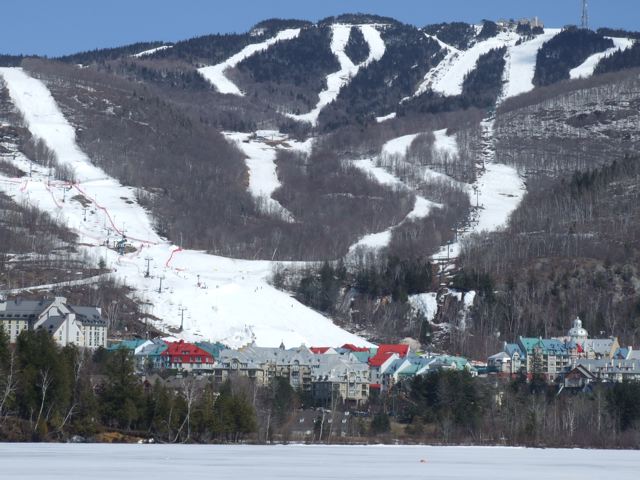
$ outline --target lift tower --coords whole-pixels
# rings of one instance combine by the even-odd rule
[[[581,27],[584,29],[588,29],[589,27],[588,4],[588,0],[582,0],[582,8]]]

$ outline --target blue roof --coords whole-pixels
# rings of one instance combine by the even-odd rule
[[[614,358],[619,359],[626,359],[629,355],[629,348],[625,347],[621,347],[616,350],[616,351],[614,355]]]
[[[520,357],[524,357],[524,353],[518,344],[513,343],[509,343],[505,345],[504,352],[512,358],[514,353],[518,353]]]

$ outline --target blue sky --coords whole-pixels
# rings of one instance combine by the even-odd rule
[[[273,17],[317,19],[346,12],[363,12],[391,16],[405,22],[420,26],[430,23],[459,20],[469,22],[476,22],[484,18],[514,18],[538,15],[548,26],[560,26],[579,22],[582,0],[223,0],[3,0],[0,9],[0,53],[21,53],[54,56],[90,49],[116,46],[139,41],[154,40],[174,41],[210,33],[244,31],[260,20]],[[592,27],[608,26],[640,31],[640,0],[589,0]]]

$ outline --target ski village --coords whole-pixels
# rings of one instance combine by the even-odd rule
[[[640,449],[640,164],[636,155],[640,146],[640,32],[589,28],[585,2],[582,25],[550,28],[538,17],[414,27],[386,17],[353,13],[316,21],[268,19],[242,34],[216,34],[175,42],[148,42],[54,58],[0,55],[0,436],[8,441],[167,443],[393,443]]]

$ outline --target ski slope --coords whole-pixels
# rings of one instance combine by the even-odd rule
[[[252,134],[237,132],[225,132],[225,137],[237,145],[246,156],[245,161],[248,169],[249,177],[248,189],[252,196],[259,200],[259,205],[265,213],[274,215],[290,222],[294,221],[293,215],[276,200],[272,198],[273,194],[281,185],[277,175],[277,170],[275,162],[276,152],[274,142],[277,136],[279,141],[283,141],[283,137],[277,132],[268,132],[264,131]],[[272,144],[268,142],[271,137]]]
[[[537,59],[537,55],[542,45],[560,33],[561,29],[545,29],[543,33],[530,40],[524,42],[518,45],[513,45],[508,48],[505,59],[506,63],[503,78],[504,85],[502,94],[499,101],[528,92],[535,88],[533,81]]]
[[[226,77],[226,71],[237,66],[240,63],[253,55],[266,50],[277,42],[282,41],[291,40],[298,37],[300,33],[300,28],[295,29],[287,29],[280,32],[275,36],[262,42],[246,46],[242,50],[221,63],[216,65],[199,68],[198,72],[218,90],[221,94],[230,94],[244,97],[244,93],[240,90],[236,84]]]
[[[340,70],[329,74],[326,79],[327,88],[319,93],[319,99],[314,109],[304,114],[287,114],[290,118],[316,126],[321,111],[336,99],[341,91],[361,69],[373,62],[380,60],[385,53],[386,48],[379,32],[374,25],[364,25],[356,26],[340,24],[336,24],[332,27],[332,39],[330,48],[340,64]],[[348,43],[352,28],[359,28],[363,35],[369,47],[369,55],[362,63],[355,65],[344,51]]]
[[[408,97],[403,100],[408,100],[413,97],[416,97],[421,95],[431,88],[433,84],[437,82],[450,70],[461,55],[461,51],[454,47],[443,42],[436,37],[431,35],[425,34],[426,37],[436,41],[440,46],[443,49],[447,51],[445,57],[441,60],[437,66],[428,71],[412,97]]]
[[[518,34],[510,32],[501,32],[497,36],[477,43],[469,49],[458,53],[450,52],[452,55],[441,62],[442,67],[438,73],[431,79],[431,89],[446,96],[451,96],[460,95],[462,91],[463,82],[466,75],[474,69],[479,57],[493,49],[513,46],[519,38]],[[424,86],[424,81],[421,88],[423,93],[429,85]]]
[[[604,58],[613,54],[620,50],[624,51],[625,50],[632,47],[634,43],[634,40],[625,38],[620,38],[607,37],[614,41],[614,47],[598,53],[594,54],[587,58],[584,63],[570,71],[570,79],[585,78],[592,76],[598,63]]]
[[[475,183],[467,188],[472,207],[476,207],[472,215],[470,228],[458,236],[457,241],[444,245],[434,257],[441,260],[454,258],[459,256],[461,251],[461,240],[472,233],[497,231],[505,227],[511,215],[520,204],[526,192],[526,186],[515,168],[494,162],[493,139],[493,132],[494,120],[489,119],[482,122],[483,140],[487,145],[484,157],[484,170],[480,172]]]
[[[442,205],[428,200],[421,196],[416,195],[413,208],[400,222],[382,231],[365,235],[355,243],[351,245],[347,257],[362,249],[373,250],[377,250],[388,246],[391,240],[393,231],[407,221],[416,220],[427,217],[431,212],[433,208],[442,208]],[[351,162],[351,164],[373,178],[377,182],[382,185],[393,188],[410,191],[410,187],[385,169],[376,165],[374,159],[361,159]]]
[[[458,146],[455,136],[447,135],[447,129],[441,129],[432,132],[434,136],[433,151],[437,154],[453,157],[458,156]],[[381,151],[382,157],[389,156],[394,156],[405,157],[412,143],[421,134],[419,133],[405,135],[392,139],[384,144]]]
[[[158,47],[146,50],[143,51],[132,55],[130,56],[138,58],[146,56],[151,55],[159,51],[161,51],[172,48],[174,46],[170,45],[163,45]]]
[[[11,98],[33,136],[43,141],[56,155],[59,163],[75,171],[76,183],[49,180],[48,169],[32,164],[32,177],[12,178],[0,174],[0,190],[19,202],[26,202],[48,212],[78,234],[78,248],[96,261],[103,258],[117,280],[135,289],[134,295],[148,305],[148,314],[160,318],[155,327],[169,330],[187,340],[204,339],[223,342],[232,347],[239,347],[253,341],[262,346],[274,346],[282,342],[288,347],[307,345],[340,345],[346,343],[371,345],[366,341],[337,327],[327,318],[301,304],[287,294],[272,287],[268,282],[272,269],[272,262],[238,260],[211,255],[199,251],[185,250],[156,235],[149,214],[135,200],[135,189],[123,185],[92,164],[90,159],[76,146],[74,128],[67,122],[47,88],[42,82],[31,77],[20,68],[0,68],[0,77],[4,79]],[[25,171],[29,171],[30,161],[16,151],[2,158]],[[120,256],[111,247],[115,239],[120,239],[125,234],[134,252]],[[90,204],[88,209],[71,197],[81,194]],[[179,331],[181,306],[186,307],[183,332]],[[150,261],[150,276],[146,278],[147,257]]]
[[[395,156],[399,155],[401,156],[405,156],[409,148],[414,140],[421,134],[415,133],[395,138],[388,141],[383,145],[382,150],[382,155]]]
[[[450,155],[450,156],[455,157],[459,155],[458,145],[455,136],[451,136],[447,134],[447,129],[441,129],[433,132],[434,136],[434,147],[435,151]]]
[[[472,232],[495,231],[505,226],[512,212],[518,207],[525,193],[525,185],[516,170],[512,167],[494,162],[492,146],[493,138],[493,120],[482,122],[483,140],[487,145],[485,155],[484,170],[479,173],[476,182],[472,185],[459,182],[444,174],[422,166],[423,181],[440,181],[454,183],[467,192],[472,206],[479,205],[473,215],[470,228],[464,235],[460,235],[459,239]],[[400,161],[406,156],[409,147],[418,134],[411,134],[395,138],[385,143],[382,148],[381,158],[390,157]],[[380,183],[391,186],[410,188],[383,168],[376,167],[372,160],[360,160],[354,163],[357,167],[367,172]],[[455,136],[449,136],[446,129],[434,131],[434,152],[454,159],[459,153]],[[390,232],[385,231],[365,237],[357,243],[371,248],[385,246],[385,240],[390,237]],[[458,257],[462,245],[458,241],[452,244],[443,246],[433,257],[441,259]]]

